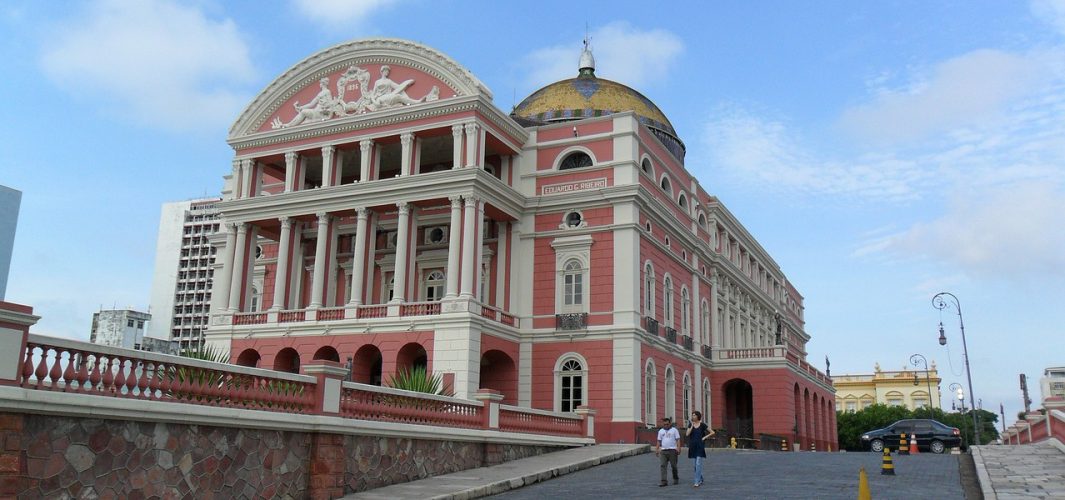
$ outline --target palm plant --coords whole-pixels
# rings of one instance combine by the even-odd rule
[[[397,389],[430,394],[446,396],[453,396],[454,393],[451,387],[445,385],[441,374],[429,374],[425,366],[418,366],[401,369],[394,374],[389,376],[387,386]]]

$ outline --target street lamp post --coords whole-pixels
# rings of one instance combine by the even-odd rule
[[[923,355],[919,354],[913,354],[910,358],[911,364],[916,367],[919,366],[917,362],[919,360],[923,362],[925,373],[929,399],[930,408],[934,409],[931,398],[931,388],[930,383],[929,370],[927,360]],[[916,386],[916,380],[915,383]]]
[[[960,303],[956,296],[949,292],[940,292],[932,298],[933,306],[937,309],[941,311],[953,305],[959,317],[959,324],[963,345],[963,355],[966,372],[970,402],[970,406],[973,415],[973,435],[974,439],[973,444],[977,444],[978,436],[978,424],[976,410],[976,401],[973,392],[970,367],[962,313]],[[942,322],[939,323],[939,341],[940,345],[946,345],[947,340],[945,334]],[[953,303],[946,301],[945,297],[949,297]]]

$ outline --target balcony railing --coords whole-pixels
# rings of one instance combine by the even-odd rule
[[[650,334],[654,336],[659,336],[659,323],[655,318],[648,316],[644,316],[644,322],[645,330]]]
[[[441,306],[440,302],[432,301],[434,302],[408,303],[400,305],[400,316],[413,316],[436,315],[440,314],[441,310]]]
[[[682,338],[682,343],[683,347],[690,351],[694,351],[694,342],[692,337],[685,334]]]
[[[249,313],[235,313],[233,316],[233,324],[238,325],[244,325],[265,324],[267,321],[267,313],[263,312],[253,312]]]
[[[332,307],[330,308],[321,308],[316,311],[316,317],[317,321],[332,321],[344,319],[345,309],[344,307]]]
[[[300,322],[304,321],[306,317],[306,311],[302,310],[294,310],[290,311],[282,311],[278,313],[278,323]]]
[[[588,322],[588,313],[570,313],[566,314],[556,314],[556,329],[561,330],[578,330],[587,328]]]
[[[712,359],[712,347],[709,345],[702,345],[701,349],[702,353],[702,356],[708,359]]]
[[[665,331],[665,336],[666,340],[671,343],[676,343],[677,339],[677,332],[674,328],[666,326]]]
[[[488,319],[501,323],[508,326],[517,326],[517,318],[514,316],[498,308],[486,305],[481,305],[481,316]]]

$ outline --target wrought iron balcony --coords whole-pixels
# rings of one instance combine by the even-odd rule
[[[677,339],[677,332],[674,328],[666,326],[665,329],[665,337],[667,341],[672,343],[676,343]]]
[[[694,351],[694,346],[693,337],[685,335],[682,338],[682,343],[684,347],[690,351]]]
[[[587,328],[588,322],[588,313],[570,313],[566,314],[556,314],[556,329],[561,330],[578,330]]]
[[[645,330],[650,334],[654,336],[659,336],[659,322],[651,316],[644,317],[645,326]]]
[[[704,358],[711,359],[712,357],[712,347],[709,345],[702,345],[702,354]]]

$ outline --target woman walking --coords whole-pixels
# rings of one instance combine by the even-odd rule
[[[694,482],[693,487],[700,487],[704,480],[702,472],[703,461],[706,459],[705,440],[714,435],[714,431],[710,429],[702,420],[702,414],[698,411],[694,411],[691,416],[686,432],[688,439],[688,457],[694,460]]]

